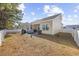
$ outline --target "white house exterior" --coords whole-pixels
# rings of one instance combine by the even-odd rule
[[[32,26],[32,30],[33,29],[41,30],[43,34],[52,34],[52,35],[57,33],[61,31],[63,27],[62,22],[62,15],[61,14],[57,14],[52,16],[51,16],[38,20],[31,23]]]

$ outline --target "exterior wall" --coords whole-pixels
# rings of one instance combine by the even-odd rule
[[[39,24],[36,24],[32,25],[32,27],[33,31],[34,29],[39,30],[39,26],[41,26]]]
[[[42,30],[42,33],[45,34],[53,34],[51,33],[52,31],[52,24],[51,20],[49,21],[45,21],[40,23],[40,30]],[[47,30],[43,30],[42,26],[47,24],[49,29]]]
[[[40,31],[41,29],[42,31],[42,33],[45,34],[53,34],[51,35],[58,33],[59,31],[60,33],[63,27],[62,22],[62,15],[61,14],[52,19],[48,18],[45,20],[32,23],[34,25],[35,24],[39,24]],[[49,28],[48,30],[43,30],[43,27],[42,29],[43,25],[46,25],[47,24]]]
[[[52,27],[52,34],[55,34],[61,31],[63,27],[62,22],[62,16],[60,15],[58,16],[54,19],[51,20],[53,20]]]

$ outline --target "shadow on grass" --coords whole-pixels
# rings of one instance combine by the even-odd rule
[[[57,33],[59,34],[51,35],[44,35],[46,34],[37,35],[35,36],[42,38],[55,42],[61,44],[74,48],[78,48],[78,47],[75,42],[74,39],[70,33]]]

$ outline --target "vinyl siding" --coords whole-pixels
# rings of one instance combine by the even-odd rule
[[[40,30],[42,30],[42,33],[45,34],[53,34],[51,33],[52,31],[52,24],[51,19],[50,21],[46,21],[41,23],[40,26]],[[49,29],[47,30],[43,30],[43,27],[41,26],[45,25],[46,25],[46,23]]]
[[[55,33],[61,32],[63,26],[62,23],[62,18],[60,14],[59,16],[54,19],[52,25],[52,34],[57,34]]]

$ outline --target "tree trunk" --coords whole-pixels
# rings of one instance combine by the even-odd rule
[[[5,12],[1,11],[0,12],[0,29],[5,29],[6,27],[6,19]]]

